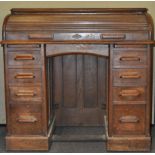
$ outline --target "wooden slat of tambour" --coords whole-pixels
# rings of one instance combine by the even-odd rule
[[[140,13],[145,12],[149,9],[143,8],[126,8],[128,9],[124,8],[13,8],[12,10],[11,8],[11,13],[14,14],[25,14],[29,13],[33,14],[38,13],[36,14],[41,13],[41,14],[44,13],[52,13],[50,14],[55,13],[65,13],[63,14],[70,13],[105,13],[110,12],[110,13],[114,12],[115,13],[119,12]]]

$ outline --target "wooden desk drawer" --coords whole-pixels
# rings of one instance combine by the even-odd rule
[[[41,82],[41,69],[8,69],[8,80],[9,84],[14,84],[18,85],[16,84],[22,85],[29,84],[33,85],[42,83]]]
[[[146,99],[146,88],[144,87],[113,87],[113,101],[145,101]]]
[[[40,65],[41,63],[41,56],[40,51],[26,51],[22,50],[24,51],[13,52],[9,51],[11,52],[8,52],[8,57],[7,61],[8,65],[12,67],[13,66],[21,66],[23,68],[27,66],[30,66],[32,69],[34,65]]]
[[[37,104],[11,104],[9,105],[10,111],[9,111],[10,116],[9,123],[11,124],[9,132],[10,134],[25,135],[37,135],[42,134],[42,125],[41,104],[35,105]]]
[[[116,68],[129,68],[127,67],[134,68],[139,68],[146,67],[147,65],[147,57],[146,52],[145,50],[137,51],[136,52],[136,48],[135,50],[130,51],[132,50],[127,51],[129,50],[118,50],[114,51],[113,60],[113,67]]]
[[[146,116],[145,109],[145,105],[115,105],[113,111],[113,134],[116,135],[126,135],[130,136],[135,135],[140,135],[145,133],[145,114]]]
[[[40,87],[10,87],[9,89],[10,101],[13,102],[40,102],[42,100],[41,91]]]
[[[127,86],[127,85],[131,86],[129,85],[146,85],[146,69],[114,69],[113,72],[113,85],[117,86],[121,85],[119,86],[123,85]]]

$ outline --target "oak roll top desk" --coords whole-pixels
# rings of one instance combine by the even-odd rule
[[[3,40],[1,41],[4,51],[5,73],[6,109],[7,115],[7,125],[6,148],[9,150],[48,150],[54,135],[54,129],[58,126],[101,126],[105,127],[105,135],[100,136],[106,140],[108,151],[149,151],[151,146],[151,138],[150,127],[151,123],[152,89],[152,46],[154,45],[153,36],[153,23],[151,17],[145,8],[123,9],[25,9],[11,9],[11,14],[4,19],[3,30]],[[87,138],[98,138],[94,136],[90,137],[84,136]]]

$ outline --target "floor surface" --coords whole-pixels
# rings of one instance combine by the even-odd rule
[[[105,142],[53,142],[49,151],[49,152],[58,153],[105,153],[106,151],[106,149]],[[101,128],[93,128],[89,129],[77,128],[59,128],[56,130],[56,134],[78,134],[80,131],[80,134],[86,134],[84,133],[90,134],[94,132],[96,133],[94,134],[100,134],[104,131],[101,130]],[[5,149],[5,130],[5,126],[0,126],[0,152],[6,152]],[[152,127],[152,147],[151,152],[155,152],[155,127]]]

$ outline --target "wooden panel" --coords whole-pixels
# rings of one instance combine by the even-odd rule
[[[84,71],[84,67],[83,69],[84,61],[84,55],[77,55],[77,82],[76,80],[77,84],[76,82],[77,88],[77,95],[76,93],[77,99],[76,97],[77,104],[80,110],[82,110],[84,106],[84,84],[83,86],[84,82],[84,75],[83,77]]]
[[[146,152],[150,151],[151,147],[151,137],[134,136],[133,137],[125,136],[127,137],[122,136],[124,137],[108,137],[107,144],[107,150],[112,151],[123,151],[121,150],[129,152],[133,151],[134,152],[141,151],[139,152],[148,151]]]
[[[69,45],[63,44],[47,44],[46,50],[46,54],[48,57],[51,56],[63,55],[70,54],[91,54],[95,55],[106,56],[106,58],[109,54],[108,47],[108,45],[98,45],[88,44],[84,44],[78,43],[80,44],[67,44]]]
[[[32,150],[36,151],[40,150],[41,151],[46,150],[46,152],[49,148],[49,142],[48,137],[40,136],[34,136],[36,135],[32,136],[33,135],[29,136],[7,136],[6,139],[6,149],[9,150],[19,150],[28,151]]]
[[[97,79],[97,58],[93,56],[88,55],[90,56],[85,56],[84,59],[84,87],[84,107],[87,108],[97,107]]]
[[[69,56],[63,56],[63,106],[68,108],[72,108],[76,106],[76,56],[72,55],[67,55]]]
[[[79,55],[73,55],[59,56],[53,57],[54,62],[53,69],[53,73],[54,77],[53,82],[53,93],[54,101],[56,112],[56,122],[58,126],[75,125],[75,126],[80,125],[86,126],[93,125],[103,125],[103,119],[106,101],[106,80],[105,75],[107,71],[106,58],[89,55],[83,55],[77,54]]]
[[[97,76],[98,80],[97,78],[98,96],[98,103],[101,108],[106,109],[107,100],[107,96],[108,92],[107,93],[108,81],[108,77],[107,64],[107,60],[109,60],[102,57],[98,57],[98,69],[97,67],[98,71],[97,69],[98,74]]]
[[[58,57],[53,57],[53,83],[52,81],[53,85],[53,103],[59,105],[61,105],[63,101],[62,96],[62,85],[63,87],[62,78],[62,57],[60,56]]]

